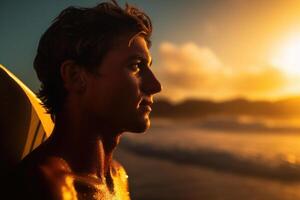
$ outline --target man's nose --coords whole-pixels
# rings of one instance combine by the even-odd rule
[[[161,84],[160,83],[154,74],[150,69],[142,81],[142,90],[145,94],[152,95],[161,92],[162,88]]]

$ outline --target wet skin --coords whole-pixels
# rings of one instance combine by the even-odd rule
[[[108,52],[97,69],[97,73],[91,73],[71,61],[65,61],[61,67],[61,74],[68,93],[63,111],[57,114],[54,131],[48,140],[23,160],[19,170],[24,178],[24,183],[29,186],[28,190],[33,190],[36,185],[43,191],[40,195],[48,199],[129,199],[126,173],[122,166],[113,160],[113,151],[117,145],[121,134],[126,131],[140,133],[145,131],[150,125],[149,115],[153,101],[153,95],[161,91],[161,86],[150,68],[152,62],[149,50],[143,36],[136,36],[129,45],[132,35],[120,39],[120,44]]]

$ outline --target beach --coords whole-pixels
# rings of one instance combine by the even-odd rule
[[[235,200],[239,199],[248,200],[291,200],[300,199],[300,184],[296,183],[290,183],[238,176],[233,174],[220,172],[204,168],[181,164],[177,164],[164,160],[156,159],[154,158],[142,157],[126,150],[120,149],[116,154],[116,158],[123,164],[127,171],[129,178],[130,192],[133,200],[141,199],[144,200],[164,200],[162,199],[185,200],[205,199],[216,200]]]
[[[291,168],[284,168],[282,163],[287,161],[278,160],[275,162],[281,162],[279,168],[275,163],[256,164],[264,160],[261,155],[256,157],[256,160],[250,160],[251,155],[244,152],[238,152],[255,164],[250,165],[255,169],[245,166],[245,171],[239,171],[241,162],[234,159],[230,160],[231,164],[226,164],[227,160],[223,160],[217,157],[212,157],[216,154],[211,154],[212,160],[218,159],[219,164],[212,163],[208,164],[188,162],[184,160],[169,158],[165,156],[160,156],[156,151],[161,151],[165,154],[161,149],[157,150],[157,146],[155,151],[145,151],[138,145],[133,147],[128,141],[138,144],[145,144],[150,143],[155,147],[160,142],[164,142],[164,136],[159,138],[158,134],[163,135],[161,127],[157,127],[144,135],[134,135],[127,133],[123,137],[119,148],[115,154],[116,159],[123,164],[126,169],[129,176],[129,181],[130,191],[132,199],[153,200],[165,199],[182,200],[207,199],[212,200],[234,200],[238,199],[249,200],[291,200],[300,199],[300,181],[288,175],[298,172],[298,160],[291,164]],[[284,138],[289,138],[293,141],[300,140],[299,135],[286,136],[276,135],[265,135],[267,141],[274,137],[273,146],[269,149],[275,148],[276,144],[280,142],[285,143]],[[261,151],[259,144],[251,144],[251,141],[260,140],[260,143],[265,143],[262,139],[252,133],[244,133],[243,139],[249,136],[249,146],[257,146],[257,151]],[[222,143],[232,145],[230,141],[234,137],[235,143],[241,135],[232,136],[228,133],[228,139],[224,138]],[[257,168],[263,165],[265,171],[271,171],[268,176],[261,175],[261,170]],[[245,144],[232,148],[233,149],[245,149]],[[213,145],[213,143],[201,141],[199,144]],[[271,157],[267,151],[265,158]],[[189,138],[188,131],[184,137]],[[297,155],[297,151],[294,148],[297,159],[299,155]],[[186,143],[193,143],[187,139]],[[201,157],[203,153],[197,151]],[[228,170],[228,166],[232,167],[232,170]],[[221,141],[215,141],[216,145]],[[217,148],[217,146],[213,146],[210,148]],[[222,166],[216,168],[214,165]],[[202,160],[207,158],[202,156]],[[246,174],[246,170],[251,171]],[[278,159],[278,156],[272,159]],[[207,138],[212,137],[210,134]],[[153,139],[157,136],[157,140]],[[291,152],[287,152],[289,156]],[[174,138],[169,139],[174,141]]]

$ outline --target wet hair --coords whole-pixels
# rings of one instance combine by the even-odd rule
[[[41,100],[43,105],[54,120],[57,113],[62,110],[68,91],[64,87],[63,81],[60,72],[60,68],[63,62],[67,60],[71,60],[88,71],[93,72],[101,63],[107,52],[113,48],[122,37],[130,35],[134,36],[140,33],[145,39],[149,48],[151,44],[150,38],[152,31],[152,26],[150,18],[141,10],[133,6],[126,4],[125,8],[121,8],[114,0],[113,1],[101,3],[96,6],[91,8],[75,7],[69,7],[62,11],[42,36],[39,42],[37,53],[34,62],[34,67],[38,77],[41,82],[41,87],[37,95]]]

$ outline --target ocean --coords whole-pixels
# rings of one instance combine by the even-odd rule
[[[227,200],[241,199],[246,200],[291,200],[300,199],[300,125],[298,118],[282,119],[272,119],[265,117],[233,116],[211,116],[199,119],[153,119],[151,128],[145,134],[124,133],[115,156],[125,167],[129,176],[129,186],[132,199],[153,200],[158,199],[187,200],[192,199]]]

